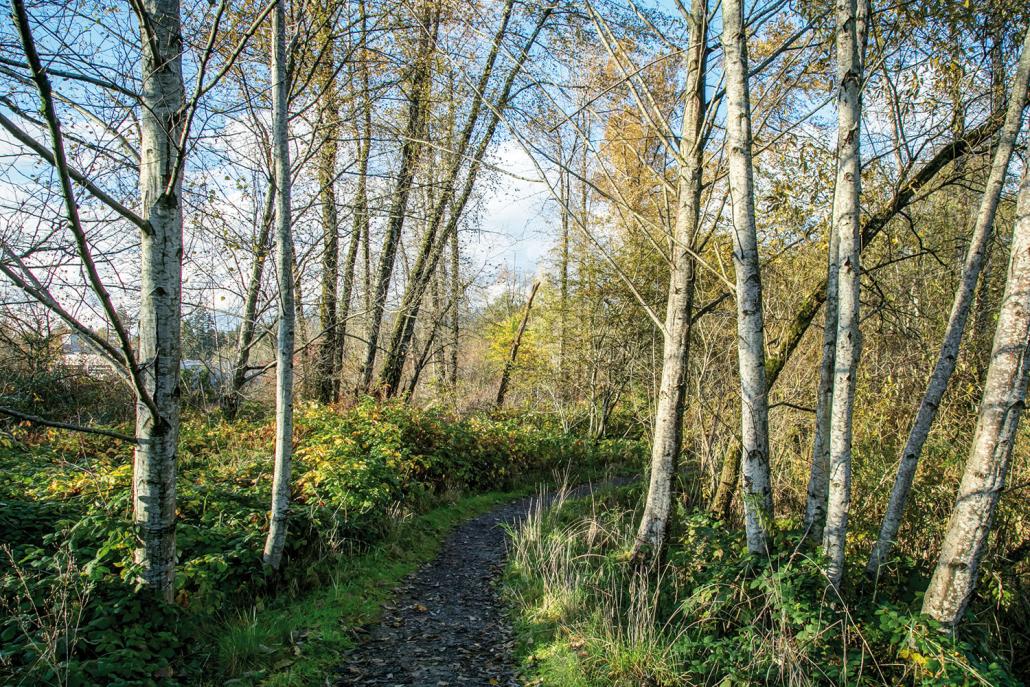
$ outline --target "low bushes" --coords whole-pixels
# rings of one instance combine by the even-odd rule
[[[131,521],[131,449],[107,439],[49,432],[44,437],[17,432],[0,446],[0,467],[6,478],[0,487],[0,522],[4,535],[0,564],[0,682],[35,684],[134,684],[192,682],[200,674],[218,673],[200,630],[245,600],[320,583],[335,559],[380,539],[400,517],[427,508],[441,493],[504,488],[556,470],[586,471],[610,463],[642,464],[642,447],[636,442],[588,442],[513,419],[458,418],[443,412],[367,401],[343,413],[315,405],[298,408],[293,494],[285,568],[279,577],[262,570],[260,555],[267,526],[272,463],[270,452],[273,429],[268,422],[193,417],[184,424],[179,457],[176,604],[157,604],[137,588],[132,552],[136,543]]]
[[[1020,685],[993,654],[990,636],[968,627],[961,642],[950,639],[918,612],[920,595],[911,588],[853,587],[842,599],[831,590],[822,572],[822,561],[792,534],[779,534],[769,564],[747,555],[743,534],[699,512],[681,512],[666,562],[658,569],[642,570],[626,561],[639,513],[640,486],[618,489],[593,500],[562,502],[549,511],[539,511],[516,531],[506,584],[520,625],[526,668],[543,685],[710,685],[722,687],[753,684],[794,685]],[[919,581],[926,572],[912,567],[905,577]],[[858,560],[848,579],[863,579]]]

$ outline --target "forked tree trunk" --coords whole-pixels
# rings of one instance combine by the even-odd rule
[[[829,440],[829,478],[823,546],[828,558],[826,575],[833,587],[838,587],[843,575],[846,538],[851,495],[852,467],[852,424],[855,392],[861,348],[860,318],[861,238],[860,208],[861,186],[861,133],[863,62],[868,9],[867,0],[837,0],[838,147],[833,209],[833,224],[838,243],[838,314]]]
[[[432,61],[438,25],[438,13],[435,17],[431,6],[427,3],[420,23],[418,48],[415,67],[410,84],[411,94],[407,110],[407,122],[396,186],[392,198],[385,238],[375,279],[375,287],[369,319],[365,360],[358,389],[358,393],[367,393],[370,388],[378,350],[380,332],[399,242],[407,214],[408,199],[412,188],[425,130],[432,79]]]
[[[961,619],[971,598],[1001,492],[1004,488],[1019,421],[1023,413],[1030,369],[1030,175],[1024,171],[1019,193],[1008,273],[975,433],[965,471],[937,565],[924,598],[922,612],[953,628]]]
[[[511,372],[514,367],[523,336],[527,326],[532,305],[541,282],[534,282],[530,291],[517,332],[512,343],[509,355],[502,372],[494,405],[498,408],[503,407],[510,379]]]
[[[724,0],[722,42],[724,51],[727,111],[726,129],[729,183],[733,210],[733,256],[736,280],[738,351],[741,393],[743,499],[748,550],[753,554],[764,555],[768,552],[768,534],[771,527],[773,506],[769,467],[768,404],[765,362],[761,279],[754,211],[751,116],[747,78],[748,62],[742,0]]]
[[[687,87],[679,150],[678,202],[671,244],[672,261],[666,311],[662,369],[651,454],[649,486],[644,510],[633,547],[632,556],[660,555],[666,540],[673,498],[674,484],[681,449],[686,377],[689,366],[689,354],[696,273],[695,251],[699,220],[705,138],[704,134],[708,20],[706,0],[694,0],[687,68]]]
[[[277,185],[276,194],[276,259],[279,287],[279,323],[276,353],[276,419],[271,513],[269,531],[265,544],[263,559],[265,564],[273,569],[279,569],[286,540],[289,502],[292,449],[293,405],[293,358],[295,318],[291,226],[291,185],[288,137],[288,89],[286,69],[286,56],[285,1],[281,0],[277,3],[273,16],[273,41],[271,67],[273,82],[272,132],[274,165]]]
[[[239,327],[234,360],[228,389],[226,389],[220,404],[224,414],[231,420],[237,415],[242,398],[242,391],[247,379],[247,374],[251,351],[255,342],[257,309],[265,263],[268,255],[271,226],[274,216],[275,194],[275,183],[270,183],[267,192],[262,213],[258,220],[260,222],[254,246],[254,257],[245,293],[243,313]]]
[[[422,303],[429,284],[429,280],[446,248],[449,235],[456,232],[473,189],[483,160],[510,99],[516,79],[529,56],[530,52],[553,9],[549,6],[543,10],[500,89],[495,102],[489,106],[490,116],[478,144],[471,157],[471,162],[460,192],[455,196],[455,183],[474,130],[483,102],[481,95],[489,82],[494,58],[507,29],[507,18],[511,8],[509,0],[504,19],[495,37],[491,54],[484,68],[470,114],[461,135],[451,167],[445,179],[444,189],[426,232],[391,335],[378,385],[387,396],[396,393]],[[442,232],[438,231],[445,212],[449,208],[450,216]]]
[[[172,170],[181,170],[179,143],[183,124],[184,89],[181,67],[182,39],[178,0],[141,0],[145,23],[142,27],[141,159],[140,172],[141,211],[150,228],[141,232],[141,264],[139,342],[139,357],[143,373],[143,384],[158,411],[156,417],[144,402],[137,403],[136,436],[141,439],[134,456],[133,494],[135,523],[143,546],[135,553],[145,584],[170,601],[174,587],[176,504],[176,470],[180,408],[180,338],[182,253],[181,175]]]
[[[956,364],[963,335],[976,288],[993,234],[993,226],[1010,161],[1020,129],[1030,73],[1030,30],[1025,38],[1003,126],[977,216],[962,272],[936,364],[930,377],[903,451],[880,533],[867,565],[867,573],[875,576],[890,554],[900,526],[921,453]]]

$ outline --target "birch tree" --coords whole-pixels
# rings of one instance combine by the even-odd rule
[[[966,466],[937,565],[923,600],[922,612],[934,618],[946,626],[953,627],[961,620],[973,593],[1000,495],[1004,488],[1019,422],[1024,410],[1030,366],[1030,174],[1024,172],[1019,192],[1008,272],[975,432]]]
[[[899,530],[922,450],[955,368],[963,335],[978,281],[983,270],[993,233],[994,222],[1013,150],[1020,130],[1030,74],[1030,29],[1025,36],[1004,120],[985,189],[979,208],[946,328],[935,366],[931,374],[904,447],[881,528],[867,565],[867,573],[875,576],[890,554]]]
[[[671,243],[672,262],[666,310],[661,376],[652,447],[650,477],[646,503],[633,548],[633,555],[638,556],[646,549],[659,553],[665,542],[673,496],[674,480],[681,448],[686,378],[688,368],[696,273],[695,249],[699,224],[705,135],[708,13],[706,0],[694,0],[690,13],[691,25],[687,61],[687,83],[680,139],[678,182],[678,201]],[[563,290],[565,286],[567,263],[563,262]]]
[[[286,20],[285,1],[280,0],[276,4],[272,20],[272,47],[271,51],[273,160],[276,185],[276,263],[279,292],[278,318],[279,322],[276,350],[276,409],[274,451],[274,466],[270,523],[263,554],[264,563],[272,569],[279,569],[286,539],[290,489],[293,417],[293,358],[295,317],[291,225],[291,176],[288,131],[288,96]]]
[[[772,523],[773,505],[769,461],[768,404],[764,346],[764,330],[760,266],[755,221],[751,118],[748,78],[747,39],[742,0],[725,0],[723,4],[723,26],[722,39],[726,88],[726,142],[733,225],[733,258],[736,286],[738,357],[741,391],[741,419],[743,491],[747,545],[752,554],[765,555],[768,551],[768,536]]]
[[[851,495],[852,465],[852,425],[856,379],[861,347],[860,317],[861,239],[860,207],[861,187],[861,133],[863,62],[868,7],[867,0],[838,0],[836,10],[838,105],[837,163],[833,210],[833,229],[837,242],[837,328],[829,438],[828,484],[825,528],[823,532],[823,547],[828,557],[827,575],[832,585],[839,586],[843,574],[846,534]]]
[[[825,521],[829,482],[830,447],[829,440],[837,339],[838,315],[839,239],[835,222],[831,222],[827,254],[827,272],[825,298],[823,309],[824,316],[822,356],[819,372],[815,426],[810,474],[807,492],[804,526],[805,535],[810,541],[821,542]]]

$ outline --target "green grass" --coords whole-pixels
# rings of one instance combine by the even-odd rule
[[[745,553],[742,531],[711,519],[706,513],[679,509],[660,574],[627,565],[626,552],[632,544],[639,515],[642,484],[598,491],[589,499],[559,500],[549,509],[536,509],[515,529],[504,581],[516,631],[517,655],[527,685],[538,687],[615,687],[761,684],[794,686],[822,684],[943,686],[960,685],[1018,685],[994,638],[967,626],[958,640],[941,633],[938,625],[918,614],[918,601],[885,586],[876,594],[860,585],[845,589],[843,603],[827,604],[827,586],[818,554],[802,549],[799,532],[783,527],[777,532],[772,555],[760,564]],[[860,579],[863,560],[851,560],[850,579]]]
[[[462,498],[413,518],[396,527],[387,538],[360,555],[341,557],[329,575],[329,581],[320,587],[285,598],[281,596],[264,607],[256,606],[238,610],[221,625],[212,628],[214,673],[229,679],[214,678],[209,684],[286,686],[323,684],[325,676],[342,663],[342,654],[355,643],[355,630],[377,619],[381,607],[404,577],[435,556],[447,534],[460,522],[529,492],[528,488],[516,491],[496,492]]]

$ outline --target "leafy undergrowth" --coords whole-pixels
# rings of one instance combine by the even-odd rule
[[[477,501],[419,516],[464,494],[508,490],[569,467],[586,473],[610,464],[641,465],[641,444],[629,441],[590,442],[565,435],[541,420],[458,418],[443,412],[366,401],[343,413],[315,405],[298,408],[293,492],[286,557],[281,575],[269,575],[260,564],[270,499],[272,426],[268,421],[241,420],[230,424],[215,417],[191,417],[183,426],[179,455],[176,604],[158,604],[137,587],[130,497],[131,449],[110,439],[52,432],[44,436],[19,434],[0,440],[0,530],[4,535],[0,566],[0,682],[15,684],[188,684],[256,679],[298,663],[321,665],[318,660],[298,661],[304,646],[338,648],[350,623],[361,621],[394,580],[433,550],[433,536]],[[308,612],[319,617],[308,626],[299,621]],[[369,603],[352,598],[357,593],[368,596]],[[330,632],[329,621],[343,619]]]
[[[570,687],[700,685],[727,687],[735,685],[1021,685],[992,653],[989,633],[966,627],[961,642],[949,638],[918,612],[921,595],[902,588],[847,588],[842,599],[829,588],[816,555],[800,546],[798,537],[784,527],[768,566],[747,555],[742,533],[697,512],[680,513],[666,561],[661,567],[643,570],[627,561],[639,513],[640,487],[623,487],[583,500],[557,500],[551,509],[539,509],[513,533],[513,549],[506,575],[506,591],[511,601],[520,637],[520,654],[528,684]],[[862,579],[857,560],[849,579]],[[919,578],[917,569],[905,576]]]

